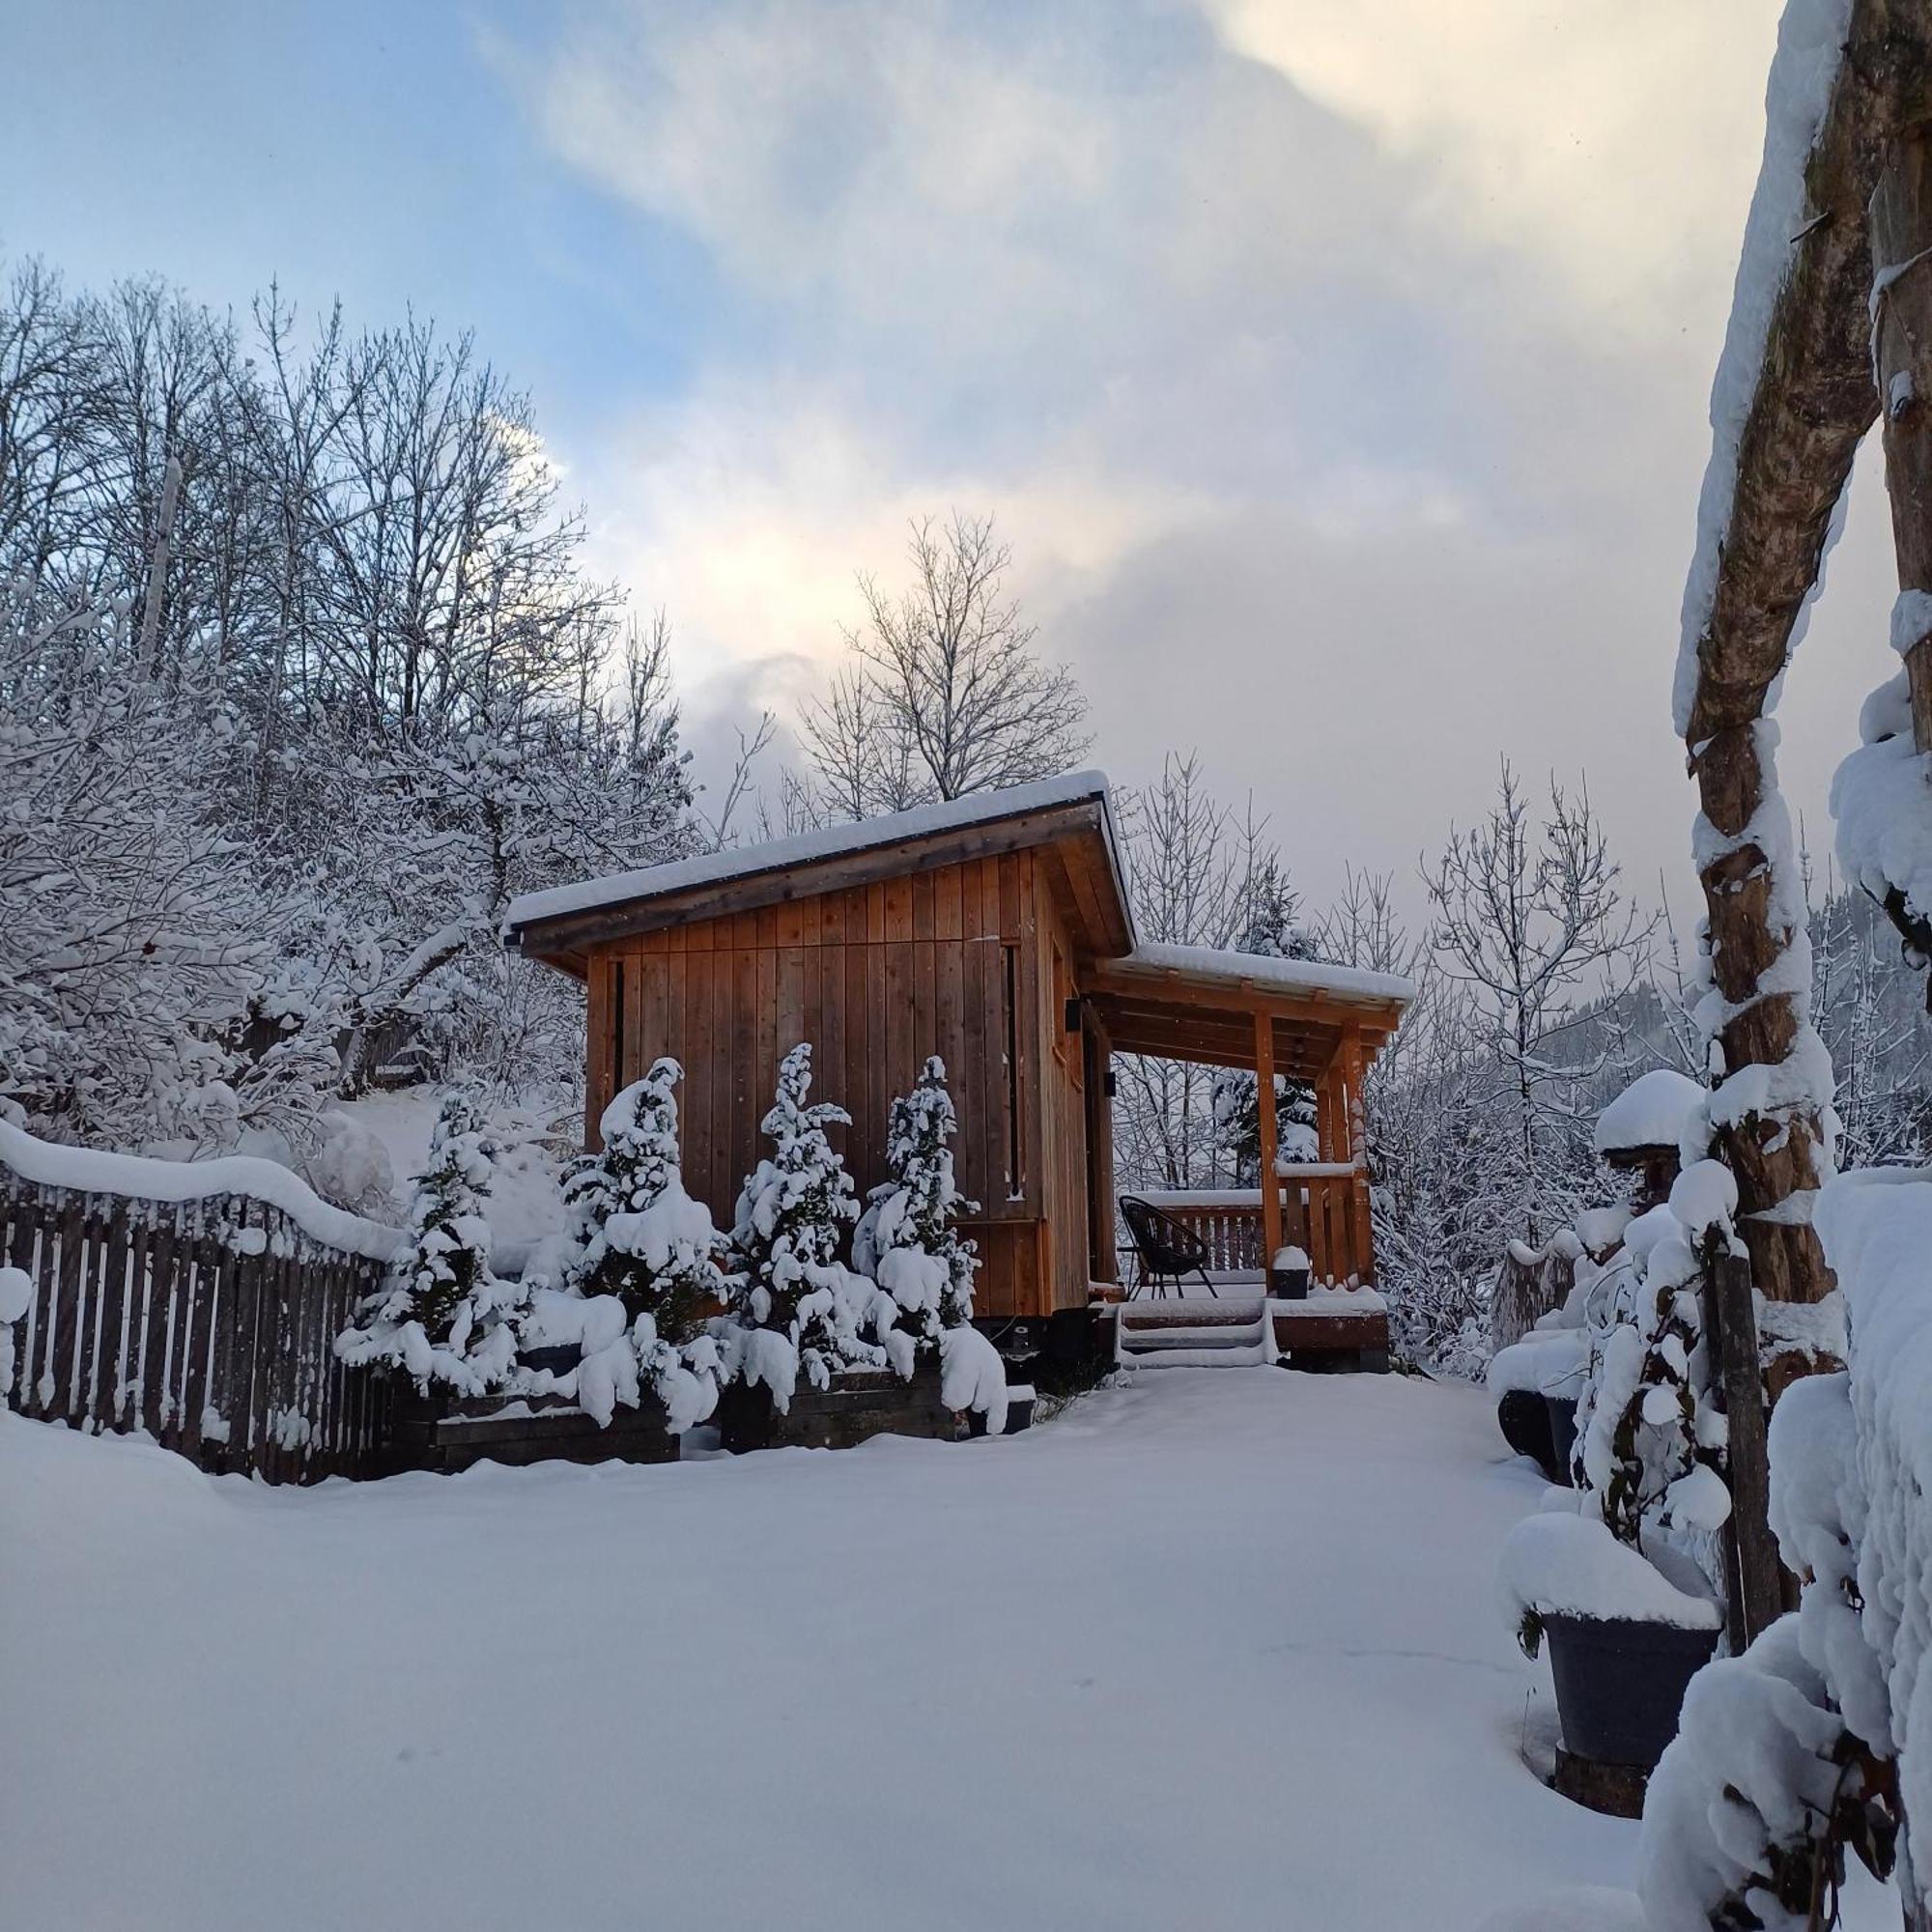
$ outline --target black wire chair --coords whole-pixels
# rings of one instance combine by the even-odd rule
[[[1140,1197],[1122,1196],[1119,1203],[1137,1260],[1137,1280],[1132,1293],[1172,1292],[1179,1296],[1183,1277],[1195,1273],[1215,1299],[1219,1295],[1206,1269],[1210,1253],[1206,1242],[1192,1230]]]

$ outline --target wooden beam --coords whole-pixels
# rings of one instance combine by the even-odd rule
[[[1800,1013],[1789,991],[1776,991],[1798,931],[1775,917],[1777,906],[1803,903],[1797,881],[1773,879],[1773,857],[1748,835],[1772,789],[1769,737],[1759,729],[1770,689],[1785,668],[1795,622],[1817,577],[1830,526],[1861,440],[1875,414],[1866,302],[1873,275],[1865,212],[1879,174],[1888,0],[1853,0],[1846,50],[1805,172],[1805,221],[1792,240],[1739,446],[1733,495],[1708,615],[1695,644],[1696,675],[1680,722],[1716,855],[1702,867],[1713,975],[1729,1016],[1718,1036],[1726,1074],[1783,1062],[1802,1041]],[[1775,1122],[1752,1115],[1719,1135],[1719,1150],[1737,1176],[1742,1232],[1759,1289],[1772,1300],[1814,1301],[1833,1286],[1808,1217],[1776,1212],[1790,1195],[1813,1187],[1825,1163],[1822,1121],[1803,1108]]]
[[[799,864],[778,865],[726,879],[527,923],[512,931],[513,944],[532,956],[546,958],[607,940],[664,929],[718,916],[779,905],[951,865],[1020,852],[1059,838],[1105,838],[1105,814],[1097,800],[1052,808]],[[1113,935],[1124,943],[1124,925],[1117,920]]]
[[[1366,1167],[1366,1136],[1362,1091],[1365,1064],[1359,1033],[1352,1028],[1346,1030],[1341,1050],[1341,1076],[1346,1097],[1346,1120],[1350,1150],[1347,1157],[1356,1164],[1357,1171],[1350,1188],[1350,1211],[1353,1230],[1353,1250],[1358,1280],[1367,1285],[1375,1281],[1371,1207]]]
[[[1282,1247],[1281,1184],[1276,1175],[1278,1139],[1272,1022],[1264,1015],[1256,1015],[1254,1026],[1259,1139],[1259,1177],[1262,1200],[1264,1250],[1263,1257],[1264,1284],[1271,1283],[1275,1257]]]
[[[1932,131],[1918,118],[1889,145],[1870,211],[1871,254],[1875,274],[1873,360],[1882,411],[1886,471],[1900,591],[1932,595]],[[1917,636],[1893,638],[1902,650],[1909,684],[1915,749],[1921,753],[1932,751],[1932,620],[1908,626]],[[1911,911],[1895,888],[1886,895],[1886,911],[1919,954],[1932,953],[1932,923]]]

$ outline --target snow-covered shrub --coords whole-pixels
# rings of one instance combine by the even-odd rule
[[[976,1205],[963,1200],[956,1186],[951,1142],[957,1123],[942,1059],[927,1058],[914,1092],[892,1101],[887,1147],[888,1181],[873,1191],[854,1238],[854,1264],[873,1277],[892,1299],[896,1312],[884,1343],[900,1376],[911,1376],[916,1351],[936,1350],[942,1331],[970,1322],[977,1258],[974,1243],[960,1236],[956,1224],[959,1213],[975,1211]]]
[[[405,1370],[423,1391],[435,1380],[470,1396],[483,1393],[506,1380],[516,1358],[516,1335],[512,1321],[523,1297],[519,1287],[497,1279],[490,1266],[490,1233],[483,1207],[490,1191],[495,1144],[473,1098],[459,1091],[446,1094],[435,1124],[425,1171],[417,1178],[409,1214],[409,1234],[384,1287],[365,1299],[354,1323],[335,1339],[336,1354],[348,1365],[384,1364]]]
[[[1641,1840],[1640,1889],[1654,1932],[1703,1932],[1704,1927],[1750,1926],[1789,1932],[1834,1922],[1848,1846],[1880,1877],[1890,1869],[1896,1838],[1892,1728],[1884,1675],[1862,1630],[1856,1563],[1868,1514],[1846,1375],[1805,1378],[1788,1388],[1772,1414],[1772,1519],[1784,1561],[1802,1578],[1800,1608],[1775,1621],[1740,1657],[1712,1663],[1691,1682],[1679,1729],[1649,1784]]]
[[[720,1264],[726,1245],[704,1204],[691,1198],[682,1182],[675,1088],[683,1072],[675,1059],[664,1058],[612,1099],[600,1120],[601,1151],[578,1161],[564,1187],[576,1244],[561,1296],[546,1293],[524,1323],[526,1347],[570,1340],[582,1346],[582,1360],[555,1384],[605,1424],[619,1401],[633,1406],[645,1380],[667,1406],[673,1434],[701,1422],[715,1407],[719,1363],[717,1346],[703,1324],[729,1296],[732,1285]],[[563,1303],[572,1297],[585,1305],[575,1316]]]
[[[394,1175],[388,1151],[382,1139],[366,1125],[341,1110],[329,1110],[320,1118],[318,1146],[305,1164],[306,1178],[318,1193],[330,1202],[365,1218],[393,1219]]]
[[[1702,1161],[1679,1177],[1668,1203],[1629,1223],[1622,1247],[1603,1265],[1583,1251],[1566,1316],[1577,1320],[1579,1347],[1558,1331],[1531,1338],[1506,1368],[1546,1388],[1546,1373],[1569,1364],[1580,1382],[1573,1466],[1577,1487],[1563,1501],[1518,1523],[1505,1542],[1501,1569],[1526,1651],[1536,1649],[1543,1615],[1557,1612],[1716,1629],[1722,1616],[1714,1586],[1713,1540],[1730,1515],[1731,1499],[1721,1469],[1726,1422],[1716,1402],[1700,1289],[1712,1257],[1734,1243],[1735,1182],[1727,1168]]]
[[[1730,1498],[1719,1467],[1725,1437],[1723,1418],[1715,1402],[1701,1290],[1711,1258],[1734,1240],[1729,1220],[1736,1202],[1735,1179],[1722,1164],[1706,1161],[1688,1169],[1673,1187],[1670,1204],[1640,1217],[1626,1230],[1626,1247],[1633,1264],[1627,1319],[1615,1322],[1603,1346],[1587,1419],[1579,1413],[1577,1463],[1582,1485],[1611,1533],[1634,1548],[1642,1548],[1647,1529],[1712,1534],[1729,1518]]]
[[[838,1260],[845,1230],[859,1212],[850,1176],[825,1133],[828,1125],[851,1123],[844,1110],[831,1103],[807,1103],[811,1081],[811,1047],[803,1042],[787,1053],[780,1068],[775,1103],[760,1125],[776,1149],[747,1179],[738,1199],[731,1240],[735,1265],[743,1276],[740,1325],[729,1334],[733,1369],[745,1381],[765,1383],[781,1408],[787,1407],[801,1370],[821,1390],[841,1368],[883,1366],[888,1354],[869,1334],[893,1321],[897,1309],[877,1286]]]

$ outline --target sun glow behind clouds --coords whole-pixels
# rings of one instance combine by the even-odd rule
[[[818,682],[855,611],[854,571],[895,576],[912,514],[993,509],[1016,552],[1019,591],[1047,646],[1071,658],[1094,698],[1099,756],[1131,778],[1192,741],[1288,824],[1326,823],[1345,795],[1354,858],[1406,870],[1449,816],[1480,809],[1501,750],[1533,766],[1621,768],[1630,784],[1603,783],[1634,877],[1681,869],[1689,807],[1667,716],[1668,662],[1705,438],[1703,407],[1756,158],[1776,0],[1278,0],[996,9],[893,0],[684,5],[614,0],[585,8],[521,69],[533,123],[554,153],[600,189],[698,244],[736,295],[730,337],[705,347],[687,389],[627,413],[598,448],[571,451],[609,565],[673,616],[694,717],[788,704]],[[1363,782],[1395,745],[1405,782]],[[1312,842],[1305,882],[1319,896],[1326,845]]]

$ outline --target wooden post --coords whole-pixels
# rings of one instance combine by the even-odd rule
[[[1790,240],[1738,442],[1728,519],[1708,589],[1690,610],[1696,675],[1679,679],[1676,722],[1698,787],[1711,967],[1723,1016],[1716,1036],[1726,1079],[1805,1049],[1804,1013],[1792,994],[1791,948],[1804,936],[1787,910],[1803,898],[1788,871],[1797,856],[1779,836],[1759,837],[1783,814],[1764,811],[1775,785],[1766,696],[1786,667],[1795,621],[1817,576],[1828,531],[1861,437],[1875,415],[1867,302],[1873,279],[1866,212],[1879,174],[1883,99],[1878,79],[1891,69],[1890,43],[1904,23],[1885,0],[1853,0],[1844,54],[1805,168],[1805,207]],[[1781,1210],[1787,1199],[1815,1187],[1827,1165],[1820,1108],[1802,1104],[1770,1119],[1751,1112],[1718,1134],[1718,1151],[1738,1177],[1740,1236],[1750,1250],[1755,1284],[1770,1300],[1812,1303],[1833,1287],[1809,1216]]]
[[[1351,1221],[1353,1260],[1359,1284],[1368,1285],[1374,1281],[1371,1213],[1366,1167],[1366,1138],[1362,1108],[1362,1087],[1365,1065],[1359,1030],[1352,1022],[1345,1029],[1341,1056],[1342,1074],[1345,1090],[1345,1115],[1349,1151],[1347,1158],[1354,1164],[1356,1172],[1350,1181],[1349,1209]]]
[[[1786,1609],[1787,1581],[1770,1525],[1766,1407],[1761,1375],[1750,1266],[1746,1258],[1724,1255],[1716,1258],[1704,1297],[1708,1340],[1724,1394],[1732,1512],[1725,1533],[1729,1571],[1729,1624],[1733,1653],[1741,1651]]]
[[[1272,1288],[1275,1258],[1282,1244],[1281,1184],[1276,1173],[1278,1142],[1272,1020],[1266,1013],[1255,1015],[1255,1044],[1259,1139],[1259,1178],[1262,1199],[1263,1245],[1263,1267],[1264,1288]]]
[[[1111,1069],[1111,1053],[1105,1030],[1091,1009],[1086,1012],[1083,1033],[1090,1263],[1093,1282],[1114,1284],[1120,1279],[1116,1240],[1112,1127],[1113,1100],[1107,1090]]]
[[[1892,644],[1901,649],[1909,681],[1915,749],[1932,752],[1932,133],[1920,123],[1910,127],[1889,144],[1869,213],[1874,290],[1873,363],[1882,413],[1887,484],[1890,504],[1900,598],[1893,623]],[[1897,890],[1887,895],[1886,909],[1917,949],[1932,948],[1932,925],[1910,915]]]

